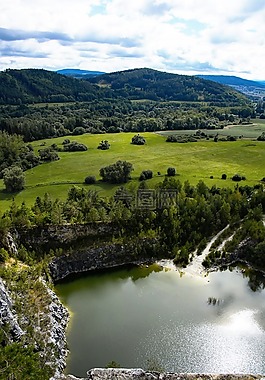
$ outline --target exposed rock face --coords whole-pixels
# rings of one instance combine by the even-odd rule
[[[8,326],[9,330],[8,337],[7,335],[8,340],[13,341],[18,341],[24,334],[24,332],[19,325],[17,318],[17,316],[13,308],[13,302],[11,296],[6,287],[2,279],[0,277],[0,327]]]
[[[225,374],[221,375],[213,374],[205,374],[163,373],[145,371],[141,369],[113,369],[111,368],[107,369],[95,368],[87,372],[87,377],[82,379],[74,377],[70,375],[67,376],[61,375],[61,377],[54,378],[54,380],[139,380],[204,380],[265,380],[265,378],[260,375],[249,375]]]
[[[89,271],[112,268],[123,265],[149,263],[155,261],[155,258],[150,258],[150,254],[145,256],[145,252],[137,252],[136,244],[132,243],[128,244],[110,244],[95,248],[88,248],[74,252],[68,255],[63,255],[52,260],[49,266],[51,275],[54,282],[60,281],[70,275],[80,273],[84,273]],[[151,251],[155,256],[156,247],[155,240],[146,240],[144,245],[146,250],[150,253]]]
[[[17,237],[17,235],[16,231],[13,231],[12,235],[9,231],[5,236],[3,236],[1,240],[2,240],[3,246],[6,248],[9,253],[15,256],[17,256],[18,251],[17,250],[17,246],[15,241]]]
[[[26,248],[38,251],[47,251],[50,249],[73,247],[77,245],[87,245],[86,243],[103,238],[108,238],[118,233],[117,227],[109,223],[90,223],[86,224],[56,225],[50,225],[42,227],[35,227],[28,229],[19,229],[15,231],[18,235],[20,243],[24,245]]]
[[[48,307],[49,309],[48,315],[50,320],[49,327],[50,334],[49,335],[48,343],[51,343],[53,348],[53,361],[52,366],[56,368],[56,374],[59,375],[64,369],[66,365],[66,357],[68,352],[67,348],[67,344],[65,332],[69,319],[69,313],[67,309],[62,305],[59,299],[53,291],[46,285],[46,288],[51,300]]]

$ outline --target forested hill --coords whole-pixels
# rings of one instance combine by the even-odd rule
[[[105,97],[110,97],[114,95],[113,92],[107,89],[100,88],[86,81],[77,80],[77,79],[58,74],[55,72],[39,69],[10,70],[4,72],[0,72],[0,104],[15,104],[39,102],[56,102],[79,101],[88,101]]]
[[[96,83],[102,86],[111,88],[116,91],[119,95],[133,99],[169,100],[186,101],[204,101],[218,103],[230,103],[246,102],[245,96],[228,87],[215,82],[206,80],[193,76],[180,75],[143,68],[123,71],[100,75],[87,79],[92,83]]]
[[[210,102],[215,104],[228,105],[239,105],[247,102],[246,97],[229,87],[193,76],[186,76],[167,73],[145,68],[124,71],[100,75],[96,77],[85,80],[77,79],[59,74],[55,72],[38,69],[8,70],[4,72],[0,72],[0,104],[19,104],[45,102],[92,101],[93,100],[120,97],[130,99],[144,99],[166,101],[176,100],[177,101],[195,101]]]

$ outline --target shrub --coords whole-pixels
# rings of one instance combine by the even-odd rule
[[[144,170],[140,175],[139,180],[142,181],[147,179],[151,179],[153,176],[153,172],[150,170]]]
[[[222,174],[221,179],[226,180],[227,179],[227,175],[226,174]]]
[[[86,177],[84,182],[87,184],[95,184],[96,183],[96,179],[95,176],[88,176]]]
[[[242,178],[239,174],[235,174],[232,178],[233,181],[237,181],[238,182],[242,180]]]
[[[97,148],[97,149],[106,150],[110,148],[110,145],[108,141],[106,140],[102,140],[99,144]]]
[[[88,149],[86,145],[82,143],[78,143],[77,141],[73,141],[69,143],[64,145],[64,151],[74,152],[77,151],[86,151]]]
[[[170,176],[175,176],[176,174],[176,169],[173,167],[169,167],[167,170],[167,175]]]
[[[70,143],[70,139],[66,138],[68,139],[63,139],[65,140],[61,143],[64,145],[69,144]]]
[[[59,160],[59,158],[58,154],[54,151],[52,147],[46,147],[48,148],[41,149],[37,152],[39,152],[40,160],[43,161],[47,162]]]
[[[147,142],[146,141],[144,137],[139,135],[138,133],[137,136],[136,134],[133,138],[132,136],[132,140],[131,143],[137,145],[143,145]]]

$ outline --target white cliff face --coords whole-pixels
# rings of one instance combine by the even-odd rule
[[[6,326],[8,327],[9,331],[6,337],[8,341],[12,342],[13,341],[19,341],[25,333],[19,325],[17,317],[13,307],[13,302],[11,296],[6,287],[3,280],[0,277],[0,327],[2,328]]]
[[[66,358],[68,353],[66,337],[66,329],[69,319],[69,313],[67,309],[62,305],[59,299],[53,291],[46,285],[47,291],[50,297],[51,301],[48,307],[49,311],[48,313],[49,319],[50,335],[49,333],[48,343],[52,344],[53,350],[52,356],[53,360],[52,366],[55,367],[55,375],[59,375],[64,369],[66,365]]]
[[[220,375],[216,374],[209,374],[175,373],[163,373],[148,371],[144,371],[143,369],[139,369],[110,368],[106,369],[100,368],[95,368],[88,371],[86,378],[77,378],[73,376],[69,375],[62,375],[53,379],[54,380],[265,380],[263,376],[259,375],[225,374]]]

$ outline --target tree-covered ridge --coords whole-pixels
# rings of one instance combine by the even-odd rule
[[[78,80],[74,78],[58,74],[54,72],[41,69],[31,69],[15,70],[11,69],[0,73],[0,104],[21,104],[37,102],[58,102],[81,101],[88,101],[104,97],[111,96],[110,91],[96,87],[86,81]]]
[[[129,70],[100,75],[99,76],[87,79],[92,83],[97,83],[101,85],[108,86],[112,89],[118,92],[121,96],[133,99],[168,100],[187,101],[203,101],[217,103],[237,103],[245,102],[246,98],[241,94],[226,86],[193,76],[180,75],[162,72],[147,68],[139,69]]]
[[[55,72],[39,69],[32,69],[14,70],[9,69],[4,72],[0,72],[0,104],[18,104],[48,102],[62,102],[87,101],[96,100],[104,98],[114,98],[121,97],[129,99],[169,100],[188,101],[209,102],[227,105],[232,105],[246,103],[246,98],[241,94],[228,87],[196,77],[172,74],[149,69],[136,69],[101,75],[85,80],[78,80],[74,78],[61,75]],[[101,84],[101,86],[95,86],[95,84]]]

